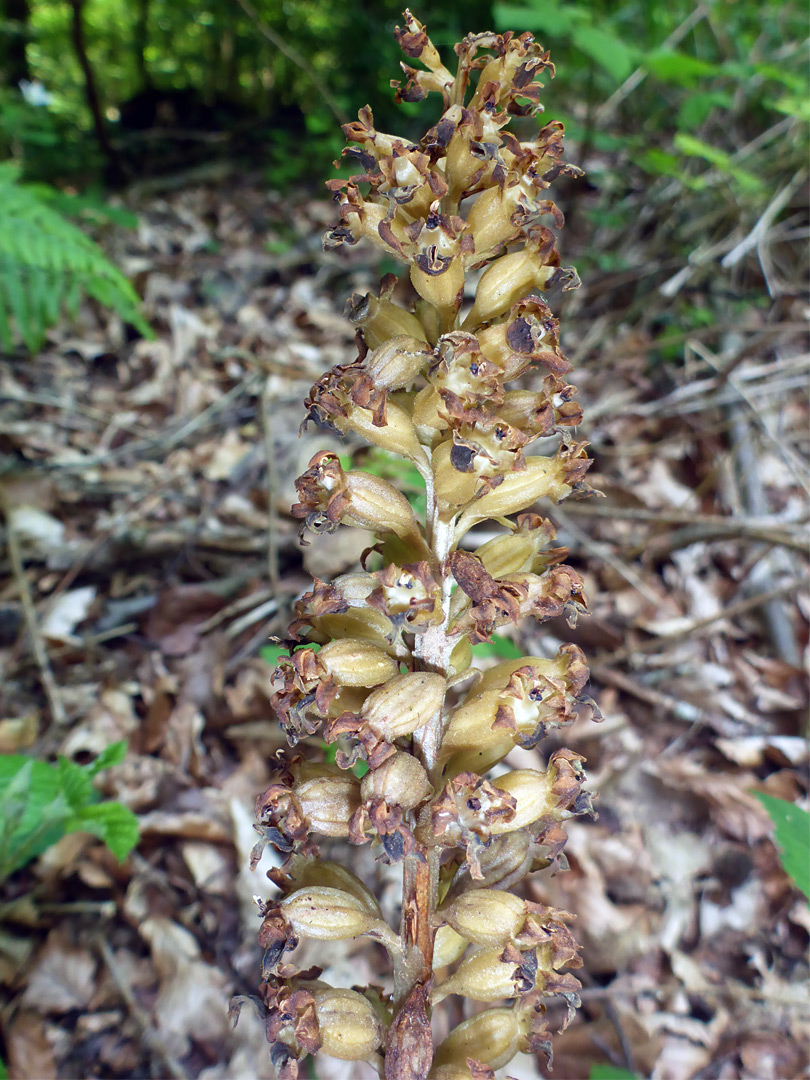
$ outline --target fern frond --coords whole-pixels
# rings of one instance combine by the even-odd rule
[[[8,162],[0,164],[0,345],[8,351],[16,337],[32,352],[43,345],[47,331],[58,319],[63,311],[74,317],[83,293],[111,309],[146,336],[151,336],[151,331],[140,313],[138,295],[128,279],[108,260],[99,246],[50,204],[50,200],[39,186],[19,184],[16,166]]]

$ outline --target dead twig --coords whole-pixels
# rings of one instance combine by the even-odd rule
[[[599,108],[596,113],[595,122],[597,126],[602,126],[622,102],[638,87],[648,74],[647,70],[643,66],[636,69]],[[699,22],[709,14],[710,4],[701,3],[694,10],[662,43],[659,48],[663,50],[669,49],[680,42]]]
[[[565,506],[566,515],[601,518],[619,521],[637,521],[660,525],[701,526],[712,530],[719,536],[733,537],[738,536],[784,546],[803,552],[807,551],[807,536],[798,532],[802,523],[778,526],[768,524],[768,519],[748,517],[727,517],[676,510],[649,510],[645,508],[617,507],[610,505],[568,501]],[[791,525],[796,528],[797,533],[791,532]]]
[[[261,394],[260,411],[263,439],[266,460],[267,512],[267,552],[269,580],[274,593],[278,592],[279,580],[276,499],[279,486],[276,463],[276,453],[270,416],[273,403],[269,380],[266,380]]]
[[[767,512],[767,501],[757,465],[754,440],[748,418],[737,408],[732,419],[732,437],[739,470],[739,482],[742,489],[743,502],[749,510],[758,515]],[[774,596],[764,604],[764,615],[775,652],[783,660],[794,667],[799,667],[801,662],[800,652],[783,599]],[[755,569],[758,584],[765,588],[772,588],[775,581],[783,577],[796,575],[789,554],[782,548],[767,552]]]
[[[562,527],[568,531],[580,542],[587,552],[606,563],[610,566],[642,595],[646,600],[654,605],[658,605],[661,600],[661,596],[649,588],[642,577],[637,571],[615,555],[608,544],[594,540],[574,523],[563,510],[556,507],[552,510],[552,515]]]
[[[307,61],[280,36],[275,30],[262,20],[258,12],[248,0],[237,0],[240,6],[259,32],[292,63],[302,71],[308,80],[321,97],[340,125],[345,124],[349,118],[336,102],[327,88],[317,76],[313,73],[311,64]]]
[[[144,455],[151,452],[164,456],[167,452],[183,442],[191,435],[206,427],[216,415],[229,407],[234,400],[243,395],[250,396],[256,393],[260,376],[253,375],[244,379],[193,417],[185,421],[173,431],[150,438],[136,440],[102,453],[64,461],[46,462],[36,465],[36,469],[43,472],[81,472],[91,467],[109,465],[133,455]],[[34,467],[28,470],[33,473]]]
[[[704,631],[710,630],[718,621],[732,619],[760,608],[771,600],[796,592],[810,584],[810,577],[803,577],[786,581],[774,588],[734,602],[713,615],[693,621],[674,632],[656,637],[632,646],[626,646],[600,657],[600,664],[603,668],[609,664],[629,659],[637,655],[659,651],[663,647],[681,640],[701,635]]]
[[[806,470],[798,457],[787,444],[785,439],[775,428],[772,422],[760,406],[759,402],[751,396],[741,379],[727,375],[725,380],[727,384],[748,407],[761,428],[771,441],[778,452],[793,473],[795,478],[806,494],[810,497],[810,480],[806,474]],[[718,357],[702,344],[695,341],[692,345],[693,350],[719,373],[723,373],[724,368]],[[760,387],[758,397],[762,393]]]
[[[722,268],[732,268],[753,249],[758,249],[766,238],[775,219],[788,204],[794,193],[799,188],[806,178],[807,170],[803,169],[796,172],[789,182],[776,193],[745,238],[741,241],[722,259],[721,264]]]
[[[52,721],[58,726],[66,724],[66,716],[45,644],[39,629],[37,615],[30,588],[25,572],[19,541],[14,523],[12,509],[0,496],[6,523],[7,547],[11,569],[22,605],[24,618],[31,644],[32,651],[39,670],[41,684],[47,700]]]
[[[94,943],[133,1019],[139,1028],[144,1040],[151,1050],[159,1057],[167,1072],[175,1080],[188,1080],[188,1074],[177,1059],[166,1046],[161,1036],[155,1028],[152,1020],[137,1001],[118,963],[110,946],[104,938],[98,936]]]
[[[691,703],[644,685],[622,672],[609,667],[605,662],[591,665],[591,675],[602,683],[612,686],[689,724],[701,726],[709,721],[710,717],[702,709]]]

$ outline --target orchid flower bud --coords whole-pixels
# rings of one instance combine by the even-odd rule
[[[364,297],[356,296],[349,302],[347,314],[351,321],[359,327],[369,348],[373,350],[384,346],[394,338],[402,336],[425,342],[427,338],[421,322],[410,312],[388,300],[370,294]]]
[[[522,953],[514,949],[497,947],[493,949],[482,949],[463,961],[453,974],[435,988],[432,1003],[437,1004],[450,994],[459,994],[477,1001],[487,1002],[515,998],[534,989],[537,970],[537,958],[533,951]]]
[[[350,1061],[365,1061],[381,1047],[384,1037],[384,1031],[378,1015],[373,1005],[366,997],[354,990],[328,987],[324,988],[317,987],[312,990],[315,1010],[321,1042],[321,1052],[338,1059]]]
[[[441,675],[425,672],[416,672],[396,676],[383,686],[371,693],[364,704],[360,714],[370,727],[390,742],[413,733],[435,716],[444,699],[445,681]]]
[[[481,1013],[459,1024],[439,1046],[434,1057],[434,1069],[446,1065],[465,1065],[468,1057],[480,1061],[494,1070],[510,1062],[518,1051],[521,1031],[517,1012],[511,1008],[494,1008]]]

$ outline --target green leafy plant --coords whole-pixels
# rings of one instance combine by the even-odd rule
[[[808,812],[788,801],[760,792],[754,793],[767,812],[774,826],[776,847],[779,851],[783,868],[801,891],[810,899],[810,818]]]
[[[63,311],[75,318],[82,295],[86,295],[112,309],[148,337],[152,333],[139,311],[139,298],[130,282],[106,257],[99,246],[55,208],[46,188],[19,183],[17,165],[7,162],[0,165],[0,345],[9,351],[15,339],[20,339],[31,352],[42,346],[48,329],[56,323]]]
[[[61,756],[55,765],[23,755],[0,755],[0,882],[51,846],[69,832],[88,832],[102,839],[119,861],[123,860],[137,843],[139,834],[137,818],[128,808],[115,801],[101,801],[92,781],[99,772],[122,761],[126,752],[126,741],[110,744],[92,763],[82,766]]]

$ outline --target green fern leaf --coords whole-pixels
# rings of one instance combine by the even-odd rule
[[[130,282],[106,257],[98,245],[56,209],[58,200],[40,185],[20,184],[15,165],[0,162],[0,344],[4,350],[10,350],[15,340],[21,340],[32,353],[43,344],[48,329],[56,323],[63,312],[75,319],[83,294],[116,312],[145,336],[152,337],[152,332],[140,313],[140,299]]]

